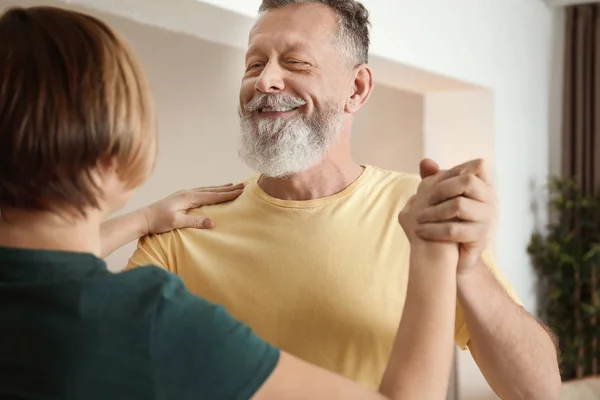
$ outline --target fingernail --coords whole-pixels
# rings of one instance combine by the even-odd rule
[[[209,220],[208,218],[203,221],[203,227],[207,228],[211,228],[214,227],[214,223],[210,218]]]

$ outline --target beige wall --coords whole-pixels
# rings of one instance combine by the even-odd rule
[[[198,40],[192,37],[165,31],[111,16],[102,16],[106,21],[120,32],[129,41],[140,58],[147,73],[157,105],[160,143],[157,167],[151,179],[137,191],[125,211],[139,207],[181,189],[214,184],[220,184],[243,179],[251,173],[237,157],[237,91],[243,67],[243,51]],[[121,269],[135,248],[135,242],[115,252],[107,260],[110,269]]]
[[[429,93],[425,95],[424,105],[425,111],[424,136],[424,155],[433,158],[444,168],[450,167],[466,160],[477,158],[484,158],[492,164],[494,160],[493,111],[493,103],[492,94],[487,91],[469,91],[465,92],[451,92]]]
[[[423,152],[423,134],[424,110],[423,95],[391,88],[383,85],[376,85],[370,100],[361,111],[357,114],[353,123],[352,146],[353,155],[358,162],[365,164],[372,164],[390,170],[418,173],[418,165]]]

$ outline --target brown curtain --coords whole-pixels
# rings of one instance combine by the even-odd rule
[[[575,180],[586,194],[600,194],[600,2],[570,6],[566,10],[563,117],[563,144],[562,164],[564,176]],[[577,346],[576,358],[563,365],[563,377],[574,378],[598,374],[600,363],[600,338],[598,334],[598,318],[594,315],[590,316],[582,311],[584,304],[589,304],[596,310],[599,304],[598,289],[600,285],[598,266],[585,263],[573,269],[574,289],[572,294],[573,320],[575,327],[575,341],[567,346]],[[572,220],[572,225],[577,235],[588,235],[583,227],[582,221]],[[571,338],[560,338],[564,341]]]
[[[600,4],[594,3],[566,7],[565,61],[564,70],[563,153],[562,160],[564,176],[574,178],[586,193],[600,193],[600,33],[599,12]]]

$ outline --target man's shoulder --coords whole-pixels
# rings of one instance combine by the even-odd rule
[[[212,204],[205,205],[186,211],[190,215],[201,216],[215,220],[221,226],[231,220],[235,220],[240,214],[246,212],[248,207],[251,186],[256,184],[259,177],[255,175],[236,183],[244,183],[245,189],[243,193],[235,199],[224,203]],[[191,237],[196,238],[196,235],[203,233],[204,229],[186,228],[168,231],[163,233],[147,235],[138,241],[138,247],[152,248],[153,247],[159,247],[164,250],[168,250],[180,243],[182,237]]]
[[[369,184],[375,189],[391,193],[397,196],[412,196],[416,191],[421,179],[418,174],[403,172],[388,170],[378,167],[369,165],[370,173],[368,179]]]

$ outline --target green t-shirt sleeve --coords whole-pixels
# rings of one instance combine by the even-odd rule
[[[190,293],[178,277],[171,275],[161,290],[161,294],[153,320],[151,347],[157,398],[188,399],[249,399],[272,373],[279,359],[279,350],[256,336],[252,330],[229,315],[222,306],[217,306]]]

